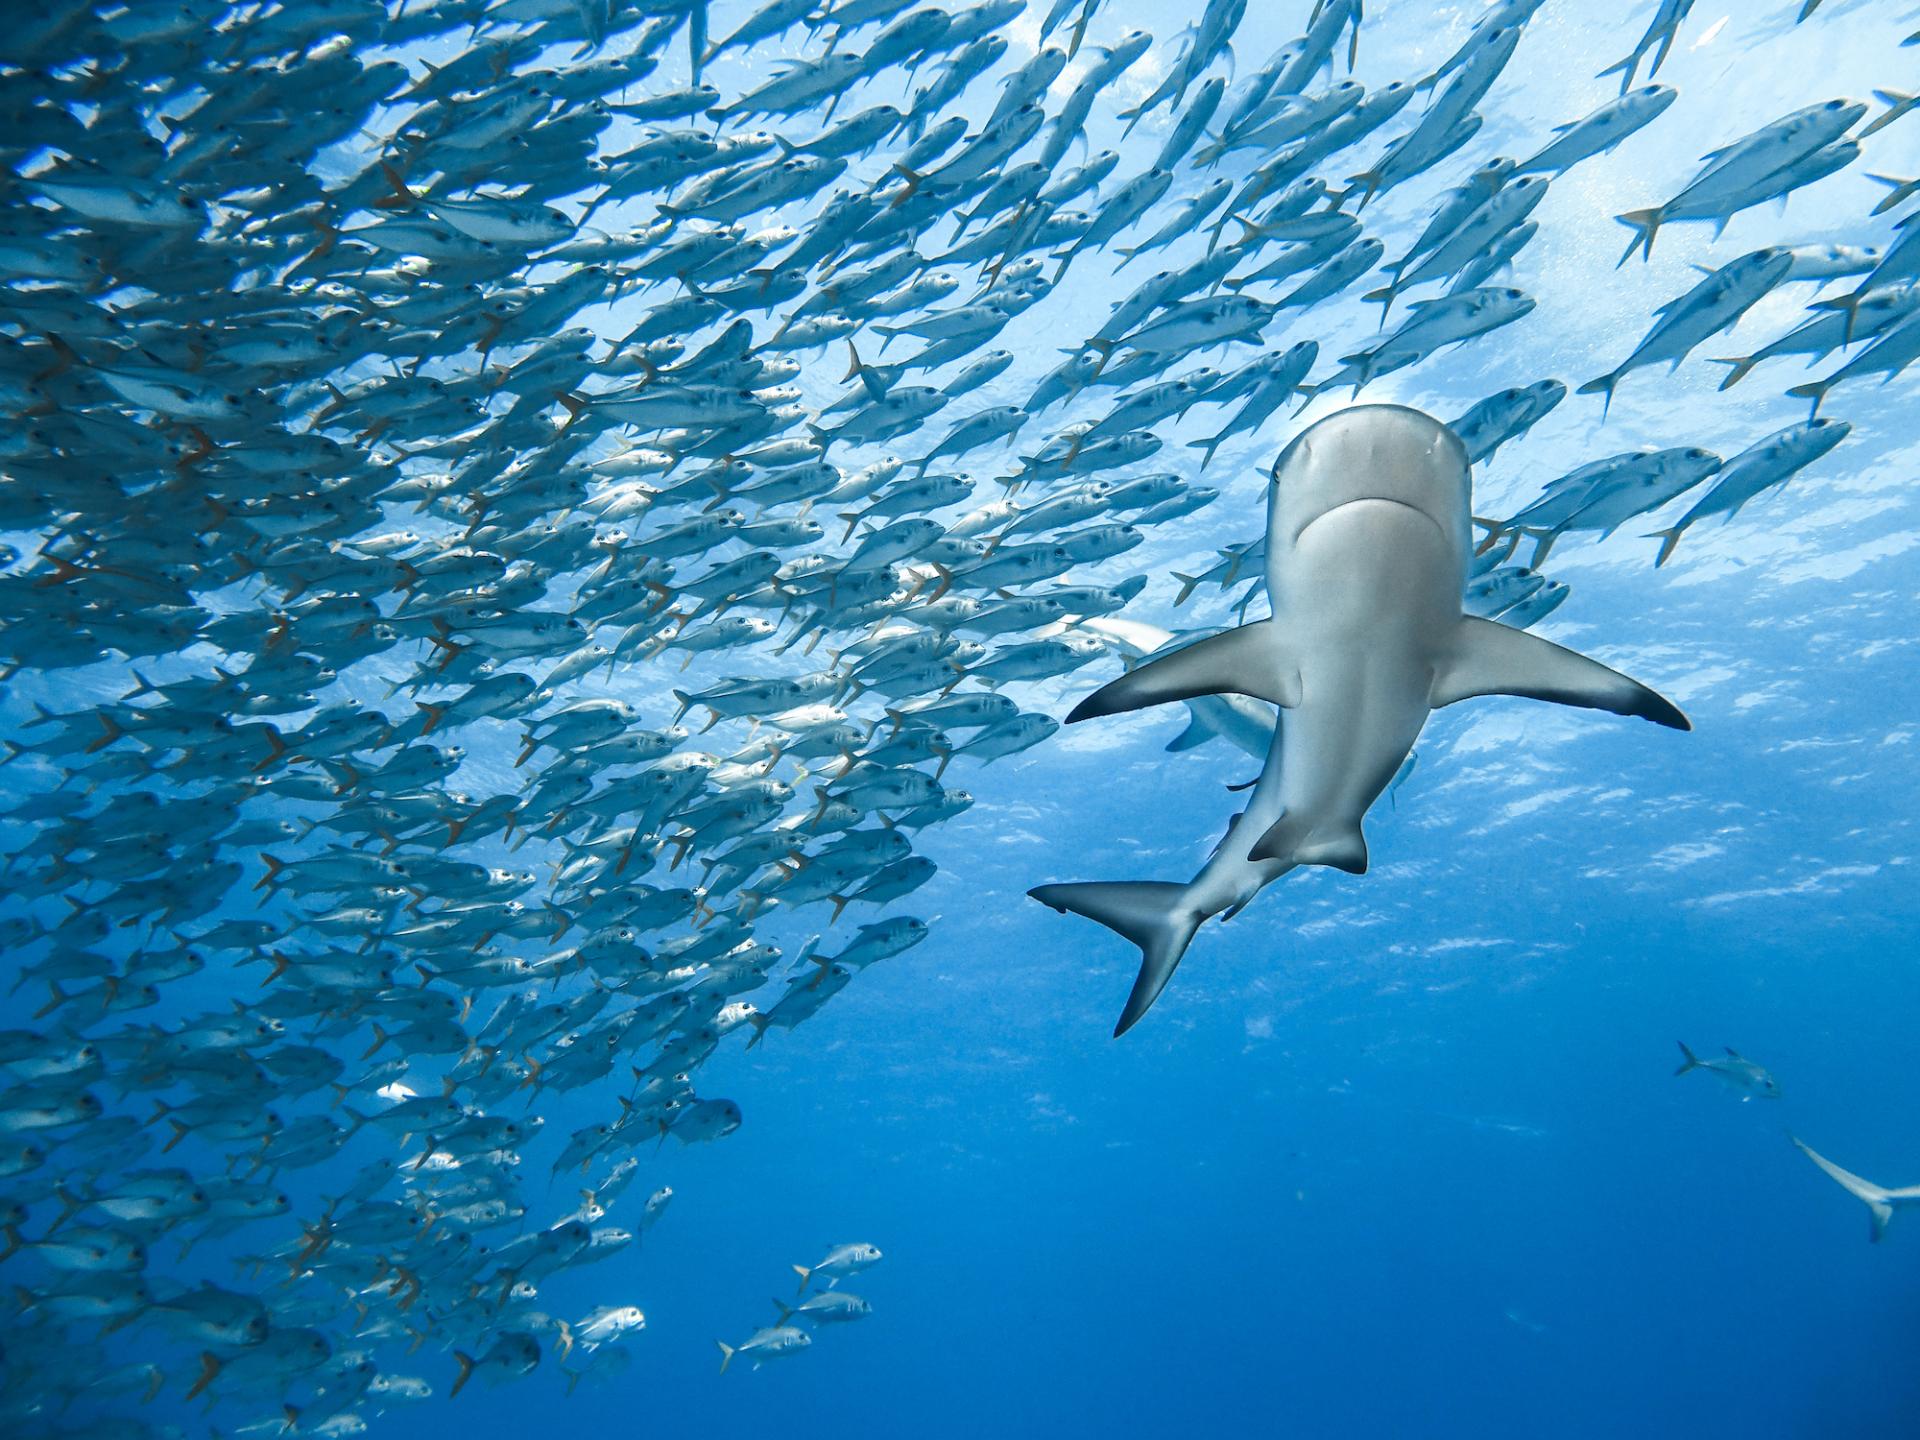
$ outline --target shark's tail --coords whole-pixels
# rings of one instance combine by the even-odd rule
[[[1673,1072],[1675,1076],[1683,1075],[1695,1069],[1700,1068],[1702,1063],[1699,1059],[1684,1042],[1677,1042],[1683,1055],[1683,1063]]]
[[[1083,882],[1040,886],[1028,892],[1031,897],[1059,911],[1079,914],[1105,925],[1142,949],[1141,969],[1114,1032],[1116,1037],[1125,1033],[1146,1013],[1166,986],[1203,918],[1182,902],[1188,887],[1168,882]]]
[[[1796,1137],[1790,1137],[1797,1148],[1840,1185],[1869,1207],[1871,1226],[1870,1239],[1876,1243],[1881,1240],[1892,1217],[1893,1208],[1887,1191],[1867,1180],[1846,1170],[1823,1157]]]

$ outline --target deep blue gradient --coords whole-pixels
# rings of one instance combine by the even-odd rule
[[[925,945],[868,969],[813,1021],[747,1051],[736,1034],[701,1072],[701,1093],[737,1100],[746,1123],[719,1145],[647,1147],[621,1216],[663,1183],[677,1198],[640,1247],[542,1287],[554,1315],[631,1301],[648,1315],[625,1373],[571,1392],[558,1368],[447,1400],[452,1364],[430,1346],[413,1363],[435,1395],[371,1422],[370,1435],[657,1437],[667,1440],[1225,1435],[1555,1437],[1920,1435],[1920,1216],[1897,1216],[1883,1244],[1868,1244],[1867,1212],[1793,1150],[1789,1134],[1887,1186],[1920,1182],[1916,625],[1920,591],[1920,437],[1909,382],[1836,389],[1824,409],[1855,427],[1833,456],[1727,524],[1702,524],[1656,572],[1651,519],[1558,543],[1547,570],[1575,593],[1540,631],[1644,678],[1689,710],[1695,733],[1499,698],[1436,714],[1411,779],[1370,819],[1371,874],[1294,873],[1232,922],[1206,926],[1158,1007],[1122,1041],[1109,1038],[1136,960],[1117,937],[1024,897],[1046,880],[1188,878],[1221,835],[1253,762],[1222,744],[1167,754],[1186,717],[1176,708],[1072,727],[1028,754],[948,773],[978,804],[917,842],[941,873],[901,911],[938,919]],[[1682,92],[1671,112],[1619,150],[1556,181],[1512,281],[1541,302],[1525,323],[1371,386],[1364,396],[1454,417],[1492,391],[1556,375],[1571,387],[1616,365],[1695,272],[1771,243],[1889,244],[1896,215],[1866,218],[1884,190],[1864,177],[1920,170],[1920,117],[1873,136],[1861,162],[1780,206],[1662,232],[1652,260],[1614,267],[1627,233],[1611,217],[1674,194],[1705,152],[1808,102],[1913,85],[1912,5],[1833,0],[1796,28],[1800,0],[1733,0],[1695,10],[1659,79]],[[1744,355],[1800,322],[1804,305],[1846,282],[1785,287],[1679,368],[1630,375],[1603,426],[1598,397],[1574,397],[1476,477],[1476,513],[1510,513],[1576,464],[1637,445],[1705,445],[1726,456],[1805,415],[1797,360],[1774,361],[1725,393],[1707,356]],[[1617,90],[1594,74],[1628,51],[1653,5],[1547,0],[1467,149],[1365,212],[1392,256],[1419,232],[1441,192],[1493,154],[1527,154]],[[1151,577],[1129,616],[1177,629],[1232,619],[1212,588],[1177,609],[1173,576],[1260,532],[1264,473],[1283,443],[1345,394],[1230,443],[1204,472],[1185,442],[1210,432],[1209,413],[1172,426],[1160,461],[1225,494],[1089,578]],[[790,1359],[719,1373],[715,1340],[744,1340],[833,1243],[874,1242],[887,1258],[850,1284],[875,1310]],[[1148,271],[1198,256],[1201,236],[1114,279],[1103,255],[1004,339],[1020,360],[975,401],[1013,404]],[[1373,2],[1360,37],[1358,80],[1422,75],[1465,39],[1478,7]],[[545,1097],[546,1132],[525,1169],[543,1223],[573,1207],[581,1175],[547,1176],[561,1137],[610,1115],[608,1092]],[[1707,1057],[1731,1045],[1779,1078],[1782,1099],[1745,1101],[1709,1074],[1673,1075],[1680,1040]],[[1378,312],[1350,297],[1266,338],[1321,341],[1323,368],[1372,334]],[[10,687],[9,727],[35,698],[71,707],[127,688],[119,663]],[[1308,4],[1253,2],[1234,47],[1241,74],[1302,27]],[[1088,44],[1140,25],[1170,39],[1198,7],[1111,0]],[[1057,716],[1118,667],[1106,661],[1020,698]],[[733,94],[773,71],[780,44],[717,63],[713,82]],[[180,1372],[142,1417],[204,1433]],[[813,404],[838,396],[842,357],[815,353],[801,382]],[[1166,132],[1163,111],[1126,139],[1122,174],[1146,164]],[[665,670],[630,692],[655,724],[672,715]],[[344,1174],[290,1179],[305,1216]],[[1117,99],[1138,100],[1166,69],[1158,48]],[[976,467],[986,500],[1011,455],[992,451]],[[1038,16],[1012,26],[1012,61],[1031,55]],[[512,758],[476,748],[470,765],[496,781]],[[1111,106],[1101,107],[1090,148],[1120,141]],[[818,924],[769,924],[789,953]],[[8,998],[5,1025],[25,1024],[40,996]],[[981,81],[961,108],[984,118],[996,91]],[[740,670],[731,656],[692,669],[700,683]],[[214,1005],[255,990],[209,976]],[[719,35],[754,7],[715,4]],[[217,1244],[196,1262],[230,1275]],[[633,314],[593,317],[619,335]]]

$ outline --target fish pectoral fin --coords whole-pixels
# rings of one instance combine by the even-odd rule
[[[1579,653],[1498,622],[1470,616],[1462,618],[1452,650],[1437,667],[1429,702],[1434,709],[1479,696],[1510,695],[1640,717],[1669,728],[1691,730],[1691,722],[1675,705],[1645,685]]]
[[[1298,704],[1300,692],[1298,669],[1280,638],[1272,619],[1243,625],[1138,665],[1082,700],[1067,717],[1068,724],[1209,694],[1240,694],[1288,708]]]

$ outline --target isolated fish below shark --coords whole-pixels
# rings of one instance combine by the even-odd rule
[[[1245,696],[1280,706],[1281,718],[1249,800],[1198,875],[1188,882],[1090,882],[1041,885],[1028,893],[1046,905],[1100,921],[1141,948],[1142,966],[1114,1034],[1137,1023],[1165,987],[1200,924],[1216,914],[1231,919],[1267,885],[1300,865],[1323,865],[1361,875],[1369,864],[1361,818],[1402,766],[1432,710],[1480,695],[1516,695],[1645,718],[1672,729],[1691,729],[1685,714],[1653,690],[1587,657],[1516,629],[1463,613],[1461,599],[1471,551],[1469,467],[1463,445],[1443,423],[1407,407],[1368,404],[1338,411],[1298,435],[1275,462],[1268,497],[1267,589],[1274,613],[1138,666],[1084,699],[1067,717],[1070,723],[1203,696]]]

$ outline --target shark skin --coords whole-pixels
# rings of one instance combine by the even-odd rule
[[[1028,894],[1052,908],[1097,919],[1141,948],[1143,963],[1114,1034],[1131,1029],[1162,992],[1200,924],[1215,915],[1231,919],[1266,886],[1300,865],[1322,865],[1361,875],[1369,863],[1361,819],[1405,761],[1432,710],[1478,696],[1515,695],[1640,717],[1679,731],[1692,728],[1684,713],[1656,692],[1598,662],[1523,631],[1463,613],[1462,596],[1471,552],[1470,475],[1464,447],[1448,427],[1421,412],[1395,405],[1362,405],[1335,412],[1296,436],[1274,465],[1268,496],[1268,591],[1275,613],[1136,666],[1081,701],[1067,717],[1071,723],[1204,696],[1243,696],[1279,707],[1282,716],[1247,804],[1198,875],[1188,882],[1101,882],[1041,885]]]

